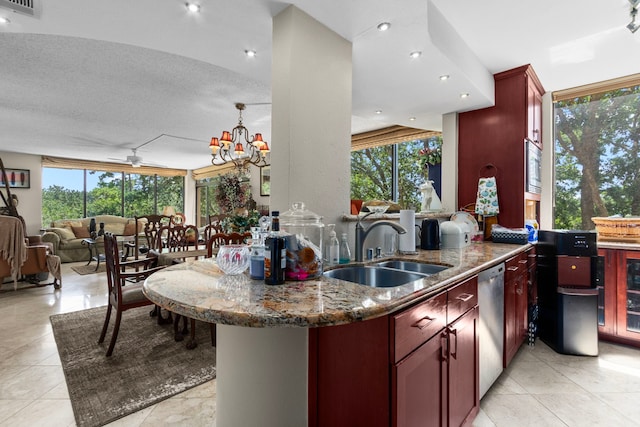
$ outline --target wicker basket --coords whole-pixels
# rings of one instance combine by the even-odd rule
[[[598,235],[597,239],[601,241],[610,241],[636,243],[640,243],[640,217],[626,218],[593,217],[592,220],[595,224]]]

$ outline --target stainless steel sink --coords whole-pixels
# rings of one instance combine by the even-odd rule
[[[433,264],[421,263],[408,261],[396,260],[392,260],[390,261],[386,261],[376,264],[378,266],[391,268],[406,271],[416,272],[428,275],[432,275],[449,268],[448,266]]]
[[[334,278],[351,282],[372,287],[393,287],[400,286],[425,277],[425,275],[414,272],[406,271],[378,266],[350,266],[327,271],[322,274],[326,277]]]

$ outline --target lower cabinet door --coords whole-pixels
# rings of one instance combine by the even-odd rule
[[[479,325],[478,308],[476,307],[468,312],[456,321],[447,327],[449,345],[448,368],[448,425],[454,427],[465,425],[470,425],[479,410],[479,344],[478,329]]]
[[[446,349],[446,333],[442,332],[436,335],[399,362],[393,366],[392,381],[392,413],[393,425],[399,427],[408,427],[412,426],[421,427],[442,427],[447,424],[444,416],[446,409],[443,396],[446,396],[446,363],[443,359],[443,353]]]

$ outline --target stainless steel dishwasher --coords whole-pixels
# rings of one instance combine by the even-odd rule
[[[480,352],[479,356],[480,378],[480,399],[484,395],[503,371],[504,323],[504,275],[505,267],[502,263],[478,274],[478,301],[480,322],[479,327],[479,340]]]

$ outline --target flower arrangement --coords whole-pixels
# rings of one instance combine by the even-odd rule
[[[229,173],[221,176],[218,185],[216,195],[216,201],[222,213],[232,214],[237,208],[246,208],[248,203],[251,199],[250,187],[248,184],[239,173]]]
[[[425,141],[424,146],[419,152],[420,156],[423,156],[423,165],[433,165],[440,164],[442,160],[442,140],[439,138],[431,138]]]
[[[251,227],[255,227],[259,226],[259,222],[260,214],[257,210],[249,210],[251,211],[243,210],[241,213],[239,208],[236,214],[231,215],[222,220],[222,227],[226,230],[243,233],[244,232],[250,231]]]

